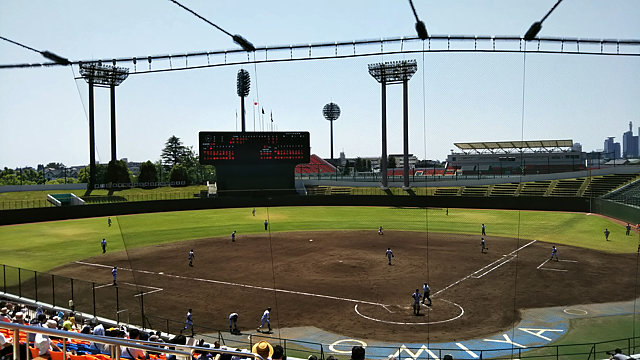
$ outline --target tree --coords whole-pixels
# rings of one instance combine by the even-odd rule
[[[389,156],[388,159],[387,167],[390,168],[395,168],[397,167],[396,158],[393,156]]]
[[[65,168],[65,165],[62,163],[50,162],[44,167],[47,168],[52,168],[57,170]]]
[[[190,181],[189,176],[187,170],[185,166],[181,164],[176,164],[171,170],[170,175],[169,173],[169,178],[171,182],[184,182],[184,185],[173,185],[176,186],[186,186],[190,184]]]
[[[142,163],[140,167],[140,173],[138,177],[138,183],[152,183],[158,182],[158,173],[155,165],[151,161],[147,161]],[[145,186],[145,188],[151,188],[156,186]]]
[[[178,164],[183,163],[187,158],[189,149],[185,147],[180,139],[173,134],[166,142],[161,154],[161,158],[164,164],[171,168]]]
[[[108,163],[105,178],[105,183],[131,183],[130,174],[126,162],[122,160],[113,160]],[[117,190],[121,189],[120,187],[116,188],[112,187],[111,190]]]
[[[96,176],[95,180],[96,184],[105,184],[105,178],[107,167],[103,164],[96,164]],[[80,170],[78,174],[78,183],[89,183],[90,177],[90,170],[89,165]]]

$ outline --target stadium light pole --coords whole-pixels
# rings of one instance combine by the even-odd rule
[[[242,132],[245,132],[245,113],[244,98],[249,95],[250,89],[250,76],[248,72],[243,69],[239,69],[237,76],[237,94],[241,99],[241,126]],[[254,119],[254,129],[255,127],[255,117]]]
[[[340,114],[340,109],[338,105],[332,102],[327,104],[323,108],[323,115],[330,123],[330,137],[331,157],[332,163],[334,159],[333,144],[333,122],[339,118]]]
[[[409,162],[408,151],[409,147],[408,142],[408,82],[413,75],[417,70],[417,63],[415,59],[413,60],[406,60],[372,64],[368,64],[369,74],[377,80],[382,85],[382,147],[381,168],[382,182],[381,186],[384,190],[388,188],[387,162],[387,145],[386,122],[386,85],[403,83],[403,176],[403,189],[409,189]]]
[[[90,163],[90,179],[86,194],[90,193],[95,182],[96,169],[95,166],[95,127],[94,93],[93,86],[106,87],[110,88],[111,122],[111,160],[115,162],[117,160],[116,151],[116,127],[115,104],[115,87],[121,84],[129,75],[129,69],[124,67],[111,66],[98,63],[89,63],[85,64],[80,64],[80,74],[86,80],[89,85],[89,129]]]

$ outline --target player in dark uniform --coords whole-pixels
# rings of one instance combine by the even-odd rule
[[[488,249],[487,245],[486,247],[485,239],[483,238],[481,238],[481,251],[484,255]]]
[[[608,241],[609,241],[608,239],[610,234],[610,230],[609,232],[608,228],[605,228],[604,234],[605,236],[605,240]]]
[[[107,243],[105,238],[103,238],[101,242],[101,246],[102,248],[103,254],[106,253],[106,249]]]
[[[231,235],[232,242],[235,242],[236,232],[236,230],[234,230]]]
[[[482,224],[481,231],[482,231],[481,235],[486,236],[485,225],[486,224]]]
[[[414,293],[411,295],[414,300],[413,307],[413,311],[414,315],[419,315],[420,307],[420,301],[421,295],[419,291],[419,289],[416,289]]]
[[[188,256],[189,260],[189,266],[192,267],[193,267],[193,262],[195,255],[194,257],[194,253],[193,249],[191,249]]]
[[[559,261],[557,252],[557,248],[554,246],[552,246],[552,252],[550,260],[553,260],[555,258],[556,261]]]

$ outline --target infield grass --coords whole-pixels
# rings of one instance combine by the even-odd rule
[[[579,213],[497,210],[449,209],[449,216],[441,209],[382,207],[275,207],[271,208],[257,208],[254,217],[250,208],[221,209],[140,214],[112,217],[112,226],[108,228],[106,217],[14,225],[0,227],[0,263],[44,272],[62,264],[100,254],[100,242],[103,237],[107,239],[108,251],[120,251],[126,247],[140,247],[163,243],[212,237],[229,236],[233,230],[237,230],[238,241],[246,234],[265,233],[263,221],[269,219],[271,232],[306,231],[311,230],[355,230],[370,229],[375,232],[381,224],[387,231],[423,231],[425,238],[432,232],[445,233],[480,234],[481,223],[485,223],[489,242],[492,236],[500,236],[545,241],[560,245],[570,245],[616,253],[628,253],[637,251],[639,235],[625,236],[623,226],[601,217]],[[605,241],[603,232],[606,227],[611,231],[610,241]],[[417,236],[408,232],[406,236]]]

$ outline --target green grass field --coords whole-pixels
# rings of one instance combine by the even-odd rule
[[[103,237],[107,239],[109,251],[123,250],[125,241],[127,247],[141,247],[155,244],[210,237],[227,236],[235,229],[239,235],[264,232],[263,221],[269,217],[272,232],[315,230],[353,230],[370,229],[374,232],[380,224],[387,230],[474,234],[480,234],[480,224],[485,222],[489,236],[519,237],[523,239],[535,239],[563,245],[570,245],[616,253],[628,253],[637,251],[638,236],[624,236],[624,227],[601,217],[577,213],[492,210],[450,209],[448,217],[442,209],[401,208],[389,207],[275,207],[256,209],[256,217],[252,216],[251,208],[205,210],[142,214],[113,217],[113,224],[108,228],[106,217],[6,226],[0,228],[0,263],[40,271],[45,271],[68,262],[96,255],[100,250],[99,242]],[[605,242],[603,232],[606,227],[611,231],[610,242]]]

